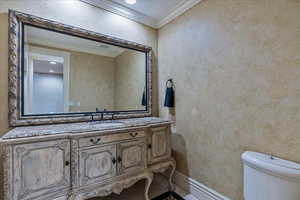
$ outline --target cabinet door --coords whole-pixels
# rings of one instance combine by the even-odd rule
[[[145,138],[142,139],[128,142],[120,143],[118,146],[118,173],[121,174],[133,172],[137,172],[141,170],[145,169],[146,163],[146,155],[147,157],[146,150],[146,145]]]
[[[170,129],[167,125],[166,127],[163,127],[151,128],[150,139],[148,146],[148,153],[149,163],[153,163],[169,158],[171,155],[171,150],[170,133]]]
[[[83,185],[95,183],[102,182],[105,180],[113,177],[116,176],[116,145],[106,145],[108,146],[104,146],[81,150],[79,154],[80,172],[79,178],[81,187]]]
[[[70,185],[70,144],[69,140],[59,140],[53,141],[36,143],[17,145],[13,147],[14,158],[13,159],[13,186],[14,190],[13,195],[13,200],[25,200],[38,199],[51,193],[52,195],[61,194],[69,189]]]

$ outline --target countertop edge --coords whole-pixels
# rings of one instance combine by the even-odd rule
[[[71,132],[61,133],[52,133],[41,135],[24,136],[24,137],[20,136],[20,137],[3,138],[6,134],[3,135],[0,139],[0,144],[4,145],[7,144],[14,144],[30,142],[40,142],[49,140],[68,139],[74,139],[82,137],[92,137],[93,135],[97,135],[101,134],[105,135],[105,133],[110,134],[116,134],[125,131],[131,131],[137,129],[144,129],[158,126],[169,125],[173,123],[173,122],[169,120],[165,120],[161,122],[158,122],[141,124],[125,127],[112,128],[95,130],[88,131],[86,130],[80,131],[80,129],[78,133]]]

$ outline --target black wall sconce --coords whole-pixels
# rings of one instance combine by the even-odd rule
[[[175,106],[174,103],[175,93],[173,80],[172,79],[168,79],[166,83],[166,90],[165,99],[164,106],[167,107],[173,108]]]

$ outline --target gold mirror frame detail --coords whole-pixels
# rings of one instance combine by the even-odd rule
[[[46,115],[38,116],[22,116],[21,112],[22,106],[21,98],[22,94],[22,72],[21,68],[22,62],[22,31],[23,24],[27,24],[50,30],[97,41],[145,52],[146,54],[147,71],[146,75],[147,81],[147,109],[144,111],[126,111],[113,114],[115,119],[127,118],[146,117],[152,116],[152,48],[148,46],[105,35],[80,28],[53,21],[16,11],[9,10],[9,80],[9,121],[11,127],[19,126],[34,125],[63,123],[74,122],[84,122],[90,120],[90,116],[81,113],[75,114]],[[111,119],[111,114],[105,114],[105,119]]]

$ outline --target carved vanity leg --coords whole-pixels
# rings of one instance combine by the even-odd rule
[[[173,178],[176,168],[176,162],[177,161],[173,160],[170,165],[171,166],[171,170],[168,182],[169,182],[170,191],[174,191],[175,187],[174,189]]]
[[[173,182],[173,178],[176,168],[176,161],[174,159],[170,159],[169,161],[155,165],[151,166],[150,168],[153,173],[159,173],[166,179],[167,179],[169,186],[170,191],[173,191],[175,189],[174,186]],[[169,169],[171,169],[170,175],[168,177],[164,172]]]
[[[149,171],[148,174],[147,178],[146,179],[145,194],[145,200],[150,200],[149,193],[149,191],[151,184],[152,183],[154,174],[153,173]]]

